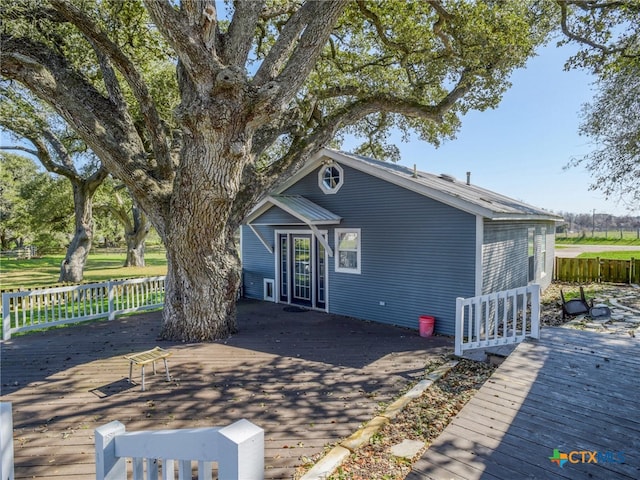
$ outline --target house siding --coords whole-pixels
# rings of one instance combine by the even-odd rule
[[[250,228],[242,225],[242,273],[243,295],[248,298],[263,299],[264,293],[264,279],[275,279],[275,274],[274,257],[266,248]],[[273,248],[274,230],[271,226],[255,225],[254,227]]]
[[[490,293],[525,286],[531,283],[539,283],[544,290],[551,282],[553,265],[553,254],[555,242],[554,232],[555,226],[553,222],[498,222],[485,220],[482,253],[482,294]],[[528,228],[534,228],[535,268],[534,280],[529,283]],[[546,246],[546,257],[543,268],[542,261],[542,248],[543,242]],[[542,236],[542,230],[546,228],[546,236]]]
[[[300,195],[342,218],[338,225],[321,225],[329,244],[335,252],[335,229],[360,229],[361,254],[360,273],[335,272],[335,258],[327,258],[327,310],[332,313],[417,329],[419,316],[428,315],[436,317],[436,333],[451,335],[455,334],[455,306],[457,297],[469,297],[524,286],[529,283],[528,228],[535,228],[535,281],[545,288],[552,280],[555,223],[551,221],[491,221],[394,184],[384,178],[389,172],[380,173],[383,178],[341,164],[343,170],[342,187],[334,194],[325,194],[318,184],[318,167],[278,194]],[[248,227],[243,227],[243,292],[250,298],[263,299],[263,279],[276,279],[275,258]],[[251,222],[272,248],[276,230],[309,232],[309,227],[274,205]],[[543,245],[546,245],[546,261],[541,265]]]
[[[455,300],[457,296],[472,296],[474,292],[475,256],[475,217],[472,215],[343,165],[344,173],[344,184],[338,193],[331,195],[324,194],[319,187],[317,169],[282,193],[302,195],[343,218],[340,224],[329,228],[328,241],[335,251],[335,228],[359,228],[361,232],[361,274],[335,272],[334,258],[329,258],[329,312],[417,329],[419,315],[430,315],[436,317],[436,333],[454,334]]]

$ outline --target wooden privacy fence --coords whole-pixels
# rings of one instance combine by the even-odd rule
[[[9,340],[13,333],[107,317],[112,320],[116,315],[161,307],[164,303],[165,287],[165,277],[151,277],[62,287],[37,289],[24,291],[2,293],[2,320],[3,340]]]
[[[640,283],[640,259],[623,260],[596,258],[567,258],[555,257],[554,280],[560,281],[586,283],[591,282],[632,283]]]

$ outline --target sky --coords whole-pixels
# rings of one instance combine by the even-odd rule
[[[614,215],[629,215],[628,206],[614,200],[606,200],[601,192],[588,190],[593,180],[584,166],[564,168],[571,160],[595,149],[589,138],[578,135],[581,107],[594,97],[593,77],[582,71],[564,71],[564,64],[571,54],[570,46],[557,48],[553,41],[528,61],[526,68],[517,70],[511,76],[512,87],[506,92],[499,106],[495,109],[482,112],[470,112],[462,118],[462,126],[455,139],[447,141],[437,148],[416,138],[403,144],[399,135],[394,135],[391,141],[397,145],[401,153],[400,164],[423,171],[436,174],[446,173],[466,182],[466,172],[471,172],[471,183],[553,212],[582,213],[606,213]],[[341,147],[347,152],[356,145],[350,139]]]

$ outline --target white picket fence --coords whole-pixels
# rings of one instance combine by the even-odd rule
[[[37,255],[37,247],[33,246],[27,246],[18,248],[12,250],[0,251],[0,257],[14,258],[21,259],[30,259]]]
[[[462,355],[465,351],[474,349],[495,347],[522,342],[527,337],[540,338],[540,286],[535,284],[528,286],[470,298],[456,298],[456,320],[455,355]]]
[[[2,293],[2,316],[3,340],[9,340],[13,333],[107,317],[112,320],[116,315],[161,307],[164,303],[165,285],[165,276],[113,281],[89,284]]]
[[[218,478],[228,480],[260,480],[264,478],[264,430],[252,423],[243,419],[225,427],[216,427],[191,429],[125,432],[125,426],[117,420],[95,429],[96,469],[96,480],[124,480],[128,478],[127,459],[131,458],[131,474],[134,480],[157,480],[160,474],[163,480],[175,479],[176,461],[179,480],[192,479],[192,469],[196,463],[198,480],[212,480],[212,462],[218,462]]]

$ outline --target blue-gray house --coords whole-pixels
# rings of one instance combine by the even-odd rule
[[[433,175],[393,164],[323,148],[295,175],[258,205],[246,218],[241,237],[244,296],[251,298],[296,305],[342,315],[418,329],[418,316],[428,315],[436,317],[436,332],[454,335],[455,297],[469,297],[537,283],[544,289],[551,282],[554,253],[556,215],[446,175]]]

